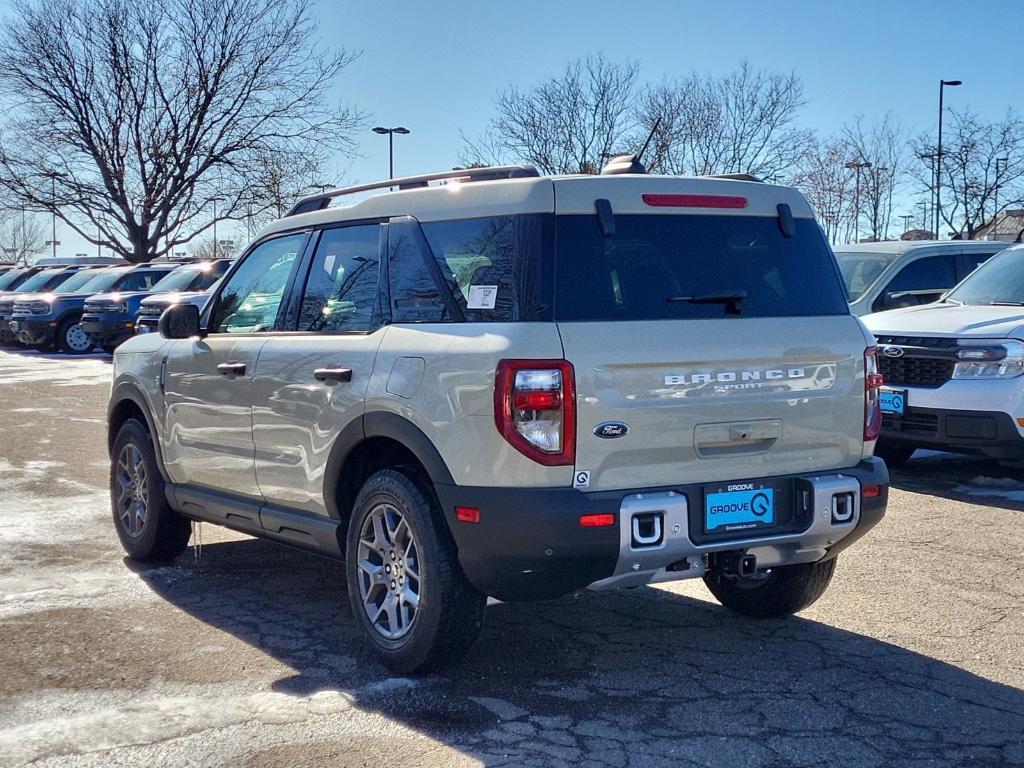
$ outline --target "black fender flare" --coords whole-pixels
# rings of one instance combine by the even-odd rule
[[[108,456],[112,450],[116,435],[110,428],[112,415],[120,404],[126,401],[131,401],[142,412],[151,439],[160,472],[165,482],[171,482],[164,467],[162,452],[149,404],[139,387],[133,383],[126,381],[115,385],[108,402],[107,416],[108,432]]]
[[[336,438],[325,467],[324,490],[324,502],[330,516],[337,521],[343,518],[337,507],[337,492],[342,479],[342,468],[353,451],[365,440],[378,437],[389,438],[401,444],[411,452],[425,469],[433,485],[454,485],[454,480],[444,460],[426,435],[415,425],[407,419],[395,413],[384,411],[372,411],[349,423]]]

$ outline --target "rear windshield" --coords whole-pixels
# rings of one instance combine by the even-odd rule
[[[1024,304],[1024,248],[1011,248],[1000,252],[984,263],[947,295],[945,299],[971,305],[1007,304],[1011,305]]]
[[[603,235],[595,215],[556,216],[555,320],[566,321],[708,319],[728,316],[757,317],[838,315],[849,313],[846,295],[829,248],[814,220],[796,218],[794,237],[784,237],[776,217],[678,215],[616,215],[614,236]]]
[[[885,269],[898,258],[900,254],[858,251],[846,251],[836,250],[835,256],[850,295],[850,300],[855,301],[861,296],[874,284]]]

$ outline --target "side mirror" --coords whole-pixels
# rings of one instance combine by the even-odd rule
[[[200,312],[198,307],[190,303],[181,303],[172,305],[165,310],[160,317],[158,324],[159,333],[164,337],[170,339],[183,339],[200,335]]]

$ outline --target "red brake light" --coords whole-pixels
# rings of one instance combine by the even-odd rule
[[[498,430],[509,443],[528,458],[547,466],[572,466],[575,461],[575,400],[574,371],[572,365],[564,360],[501,360],[497,367],[494,397],[495,423]]]
[[[480,511],[478,508],[464,507],[455,507],[456,518],[459,522],[472,523],[479,523],[480,519]]]
[[[877,485],[873,485],[864,487],[863,492],[863,498],[877,498],[881,496],[881,486]]]
[[[880,391],[883,385],[883,377],[879,371],[877,359],[877,350],[874,346],[865,350],[865,405],[864,428],[864,441],[875,441],[879,436],[881,431],[882,417],[880,402]]]
[[[580,523],[581,527],[606,527],[615,525],[615,515],[611,513],[599,513],[597,514],[587,514],[580,517]]]
[[[741,209],[748,207],[748,201],[746,197],[737,196],[694,194],[643,194],[642,199],[646,205],[654,207],[690,207],[713,208]]]

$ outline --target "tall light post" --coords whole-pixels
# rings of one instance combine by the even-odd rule
[[[56,257],[56,248],[59,243],[56,236],[56,204],[55,181],[55,176],[51,176],[51,199],[53,207],[52,213],[52,238],[51,242],[52,246],[52,254],[55,259]]]
[[[846,168],[855,170],[855,234],[854,241],[859,243],[859,236],[860,232],[859,228],[860,206],[860,188],[861,184],[860,179],[861,170],[871,168],[871,163],[865,161],[861,162],[851,161],[845,164]]]
[[[942,136],[944,87],[954,87],[962,85],[962,80],[944,80],[940,79],[938,123],[938,135],[936,152],[935,197],[935,230],[936,238],[939,239],[939,229],[941,225],[941,171],[943,150],[942,145]]]
[[[218,219],[217,214],[217,203],[224,198],[214,196],[211,200],[213,207],[213,253],[212,257],[215,261],[218,256],[217,223]]]
[[[911,214],[906,215],[901,215],[900,217],[903,221],[903,229],[905,234],[910,228],[910,222],[914,216]]]
[[[928,203],[923,201],[917,204],[921,208],[922,222],[922,228],[927,234],[928,228]]]
[[[373,132],[382,135],[387,135],[389,144],[389,179],[394,179],[394,165],[393,138],[395,134],[406,135],[410,133],[410,130],[402,126],[388,128],[379,126],[372,128]]]
[[[998,240],[998,233],[997,229],[999,208],[998,203],[998,196],[1000,181],[999,182],[1000,170],[1000,163],[1003,163],[1003,170],[1006,170],[1009,160],[1008,156],[995,158],[995,177],[993,193],[994,197],[994,208],[992,228],[992,240]]]

